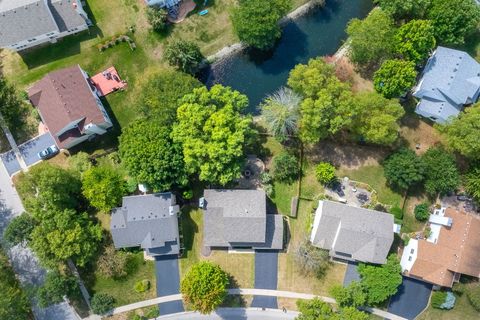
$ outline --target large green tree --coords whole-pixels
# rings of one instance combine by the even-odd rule
[[[34,319],[30,307],[30,303],[25,292],[23,292],[12,268],[8,260],[8,258],[4,253],[3,248],[0,247],[0,319],[17,320],[27,320]]]
[[[374,68],[383,61],[392,57],[393,51],[393,40],[395,33],[395,27],[393,23],[393,19],[386,12],[379,8],[372,11],[364,20],[352,19],[347,26],[347,33],[349,37],[349,55],[352,62],[363,69],[369,69]]]
[[[423,17],[430,4],[431,0],[374,0],[383,10],[393,16],[396,20],[409,19]]]
[[[33,167],[26,173],[20,173],[17,184],[17,189],[21,197],[27,211],[36,218],[40,219],[44,211],[70,208],[74,208],[79,205],[78,200],[81,195],[81,183],[78,175],[72,172],[50,164],[47,161]]]
[[[30,245],[44,266],[55,268],[57,264],[65,261],[71,258],[78,266],[84,266],[94,255],[102,238],[102,229],[98,224],[94,224],[88,217],[86,213],[77,213],[75,210],[69,209],[58,211],[48,211],[44,213],[42,219],[39,220],[31,235]]]
[[[187,94],[191,93],[193,89],[202,86],[201,82],[192,76],[182,72],[171,70],[163,70],[162,72],[156,73],[146,78],[138,98],[138,104],[139,108],[145,116],[155,116],[156,120],[165,125],[170,126],[176,119],[176,113],[177,109],[180,104],[180,99]]]
[[[0,113],[4,120],[6,125],[13,131],[19,127],[22,127],[24,124],[22,120],[23,119],[22,115],[23,111],[22,103],[19,99],[17,95],[16,91],[13,85],[9,84],[6,79],[0,74]]]
[[[394,187],[403,190],[408,190],[410,187],[423,181],[425,173],[425,167],[420,158],[416,156],[415,152],[409,149],[404,148],[389,156],[384,163],[384,172],[387,182]]]
[[[16,245],[25,241],[29,241],[31,237],[31,233],[35,226],[36,222],[28,213],[23,213],[19,216],[18,216],[11,220],[4,232],[3,236],[4,240],[8,242],[11,245]]]
[[[387,98],[391,98],[398,97],[404,94],[415,85],[417,72],[416,71],[414,62],[397,59],[393,59],[384,61],[379,69],[375,73],[373,78],[375,90]]]
[[[369,143],[383,145],[389,145],[396,141],[399,135],[400,128],[399,121],[405,113],[403,107],[395,100],[389,100],[374,92],[364,92],[356,95],[353,103],[357,114],[353,117],[353,121],[350,130],[358,135],[365,141]]]
[[[430,195],[435,196],[439,194],[444,195],[456,190],[460,183],[460,179],[455,160],[455,158],[444,149],[440,147],[432,147],[421,157],[425,165],[425,189]]]
[[[367,294],[367,304],[377,304],[381,303],[397,292],[398,288],[402,282],[401,267],[398,259],[395,254],[391,254],[387,259],[386,264],[378,266],[374,265],[360,264],[358,267],[358,271],[361,277],[361,283]]]
[[[352,281],[348,286],[344,287],[340,285],[336,285],[331,288],[329,292],[336,301],[337,304],[341,307],[347,307],[351,306],[356,308],[364,306],[367,300],[366,293],[361,283],[357,281]]]
[[[186,95],[177,111],[177,122],[173,129],[173,141],[182,144],[184,158],[187,170],[191,174],[198,173],[201,181],[224,185],[239,177],[244,160],[244,151],[247,143],[253,132],[251,125],[252,121],[250,117],[242,114],[248,105],[248,97],[230,88],[216,85],[209,90],[205,87],[194,89],[193,93]]]
[[[215,310],[223,301],[227,294],[226,289],[229,283],[228,275],[218,266],[206,261],[195,264],[190,268],[182,281],[180,290],[183,296],[185,302],[190,308],[203,314],[208,314]]]
[[[473,33],[478,27],[480,19],[480,8],[474,0],[431,0],[431,7],[428,9],[426,17],[432,21],[434,28],[436,37],[439,44],[446,45],[461,45],[465,43],[465,38]]]
[[[436,42],[434,28],[430,20],[413,20],[401,26],[396,33],[394,40],[396,53],[406,59],[416,63],[420,63],[425,60],[436,46]]]
[[[107,212],[120,203],[123,195],[126,193],[125,186],[125,182],[122,176],[112,166],[102,165],[101,166],[93,167],[85,172],[82,177],[82,193],[92,206],[104,212]]]
[[[54,270],[47,273],[45,281],[43,285],[38,289],[37,293],[37,297],[39,306],[44,308],[64,301],[63,297],[66,295],[68,296],[74,294],[79,288],[76,280],[74,277],[61,275],[58,271]]]
[[[231,16],[234,30],[241,41],[248,45],[262,50],[266,50],[272,48],[281,35],[281,29],[278,23],[281,18],[291,9],[291,0],[238,0],[239,5],[233,9]]]
[[[123,130],[120,140],[119,149],[122,162],[130,173],[138,181],[146,184],[155,191],[164,191],[168,190],[173,186],[184,186],[188,181],[185,171],[185,164],[183,159],[182,148],[180,144],[172,140],[171,135],[170,128],[163,125],[153,119],[148,120],[142,119],[135,122]]]
[[[445,125],[437,127],[442,133],[446,140],[448,147],[471,159],[477,160],[480,159],[480,113],[480,104],[476,104],[475,106],[466,108],[458,117],[453,119]]]
[[[337,133],[351,124],[352,119],[356,112],[354,107],[353,100],[349,85],[342,82],[335,77],[333,66],[326,64],[322,59],[318,58],[309,61],[307,65],[299,64],[290,73],[288,84],[293,90],[304,97],[300,107],[300,138],[307,143],[315,143],[322,139]]]
[[[296,302],[298,310],[301,313],[294,319],[299,320],[330,320],[334,312],[333,312],[332,308],[328,303],[324,302],[318,298],[315,298],[311,300],[302,300],[300,299]]]
[[[300,96],[289,88],[282,87],[281,89],[267,97],[260,106],[262,115],[269,133],[275,137],[279,142],[284,142],[290,138],[297,135],[300,115],[299,111],[299,107],[301,100]]]
[[[169,64],[184,72],[188,73],[193,74],[197,72],[200,64],[204,58],[197,44],[193,42],[185,40],[180,39],[171,41],[167,44],[164,53],[164,57]]]

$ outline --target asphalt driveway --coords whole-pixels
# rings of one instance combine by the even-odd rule
[[[360,279],[360,275],[357,270],[358,264],[353,262],[348,262],[344,278],[343,286],[346,287],[352,282],[355,281],[359,282],[361,278]]]
[[[412,278],[403,277],[403,282],[399,288],[397,294],[391,298],[388,307],[388,312],[398,315],[407,319],[414,319],[427,307],[430,294],[432,289],[432,285]]]
[[[274,250],[255,250],[255,278],[254,289],[270,289],[275,290],[277,289],[278,273],[278,251]],[[254,296],[251,307],[265,308],[278,309],[277,297],[258,296]]]
[[[158,297],[166,296],[179,293],[179,287],[180,281],[178,260],[178,256],[174,255],[168,255],[155,258],[156,283],[157,293]],[[182,301],[171,301],[173,302],[160,303],[159,306],[160,315],[165,315],[184,311]]]

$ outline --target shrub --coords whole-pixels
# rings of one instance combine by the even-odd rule
[[[261,173],[260,177],[262,184],[271,184],[273,182],[273,178],[271,174],[267,172],[262,172],[264,173]]]
[[[6,241],[11,245],[16,245],[25,241],[30,240],[30,236],[35,226],[35,221],[30,215],[26,213],[22,213],[21,215],[14,218],[8,225],[4,232],[3,236]]]
[[[317,165],[315,169],[315,173],[317,180],[321,183],[325,185],[332,183],[335,179],[336,178],[335,171],[335,167],[331,164],[327,162],[322,162]]]
[[[102,275],[106,277],[119,278],[127,276],[127,266],[129,258],[129,253],[118,251],[111,245],[106,248],[104,252],[97,261],[97,268]]]
[[[323,277],[325,275],[326,271],[330,265],[328,251],[314,247],[309,242],[305,241],[295,248],[294,253],[294,260],[298,268],[302,274],[312,274],[319,278]]]
[[[113,309],[115,300],[113,297],[107,294],[103,293],[99,293],[94,295],[91,300],[91,305],[93,312],[94,312],[101,315],[106,313],[112,309]]]
[[[431,303],[432,307],[434,308],[441,309],[441,306],[445,301],[447,297],[447,292],[441,291],[436,291],[432,294]]]
[[[463,283],[459,282],[458,283],[454,283],[453,288],[452,286],[452,291],[457,294],[460,295],[461,295],[467,291],[468,290],[467,286]]]
[[[139,281],[135,283],[134,288],[135,291],[139,293],[140,293],[144,292],[150,289],[150,281],[146,279]]]
[[[182,198],[186,200],[189,200],[193,198],[193,190],[189,189],[191,190],[187,190],[182,193]]]
[[[198,45],[192,42],[181,40],[177,40],[167,44],[166,48],[164,52],[164,56],[168,63],[172,66],[176,67],[180,70],[187,73],[194,74],[198,69],[199,65],[203,59],[203,56]]]
[[[275,159],[273,161],[274,173],[274,177],[279,181],[291,183],[297,179],[299,174],[299,169],[298,160],[296,156],[287,153],[283,153],[273,158]]]
[[[153,6],[149,6],[146,11],[147,19],[154,31],[159,32],[163,31],[166,29],[167,25],[167,18],[168,14],[166,10],[162,8],[160,8]]]
[[[414,211],[415,216],[417,220],[422,221],[426,221],[429,217],[430,213],[429,212],[429,205],[426,203],[421,203],[423,204],[416,205]]]
[[[75,278],[62,275],[57,271],[47,273],[46,279],[42,287],[38,288],[37,295],[38,303],[40,307],[44,308],[50,305],[59,303],[63,301],[63,297],[71,294],[79,288],[75,279]]]
[[[467,292],[467,296],[472,306],[478,311],[480,311],[480,286],[478,283],[477,285],[470,288],[469,289]]]
[[[401,220],[403,219],[403,211],[400,207],[396,206],[395,206],[391,208],[390,213],[393,214],[396,219]]]

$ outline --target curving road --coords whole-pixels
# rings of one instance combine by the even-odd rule
[[[167,320],[171,319],[180,320],[234,320],[292,320],[300,313],[292,311],[288,311],[285,313],[280,310],[276,309],[245,308],[219,308],[216,312],[206,316],[196,312],[187,312],[158,317],[157,320]]]

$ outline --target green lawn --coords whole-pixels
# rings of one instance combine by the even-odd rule
[[[130,270],[128,276],[123,279],[106,278],[96,272],[93,276],[93,281],[88,281],[90,275],[83,275],[82,277],[87,280],[87,287],[90,283],[90,293],[107,293],[115,298],[115,305],[119,306],[149,299],[156,297],[156,283],[154,265],[154,261],[144,261],[143,255],[143,251],[134,253],[128,267]],[[139,293],[134,290],[135,283],[145,279],[150,280],[150,289],[143,293]]]
[[[473,308],[468,300],[465,293],[461,296],[457,296],[455,307],[451,310],[446,310],[436,309],[430,306],[429,306],[427,310],[416,319],[421,320],[475,320],[480,318],[480,313]]]
[[[378,165],[371,165],[367,166],[364,166],[354,170],[340,170],[337,176],[342,177],[346,176],[353,180],[366,183],[370,185],[374,189],[375,189],[378,195],[378,201],[381,203],[393,206],[401,206],[403,199],[402,195],[396,192],[389,188],[386,182],[384,175],[384,171],[382,166]]]

